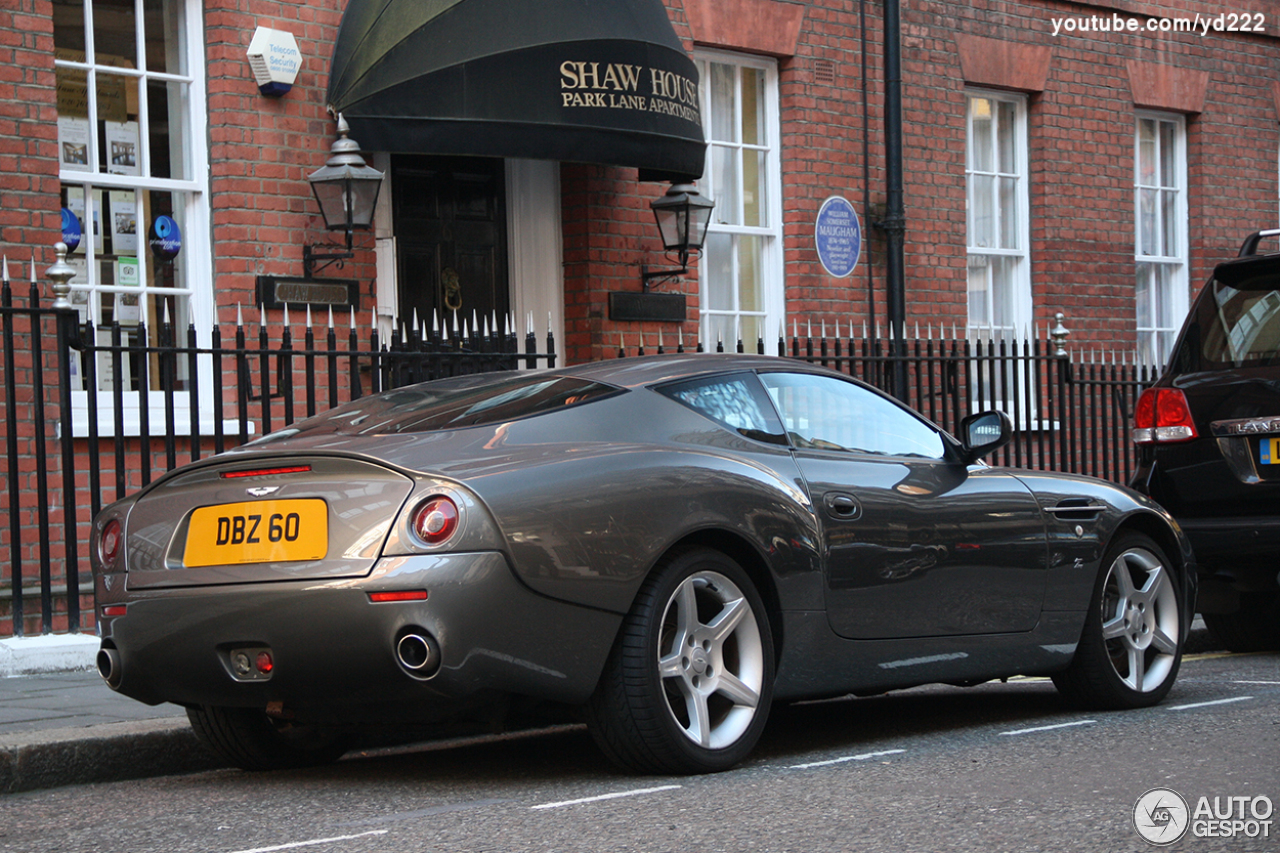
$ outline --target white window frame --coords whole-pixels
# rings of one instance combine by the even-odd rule
[[[1176,113],[1149,111],[1135,111],[1133,138],[1134,189],[1135,325],[1139,357],[1146,363],[1161,365],[1167,362],[1178,331],[1189,309],[1188,188],[1188,172],[1186,154],[1186,117]],[[1141,194],[1144,190],[1175,191],[1173,238],[1177,244],[1172,254],[1142,255],[1141,236]],[[1172,123],[1174,127],[1174,159],[1175,185],[1167,187],[1159,182],[1159,164],[1164,153],[1158,123],[1156,132],[1157,183],[1149,186],[1141,182],[1140,159],[1140,127],[1143,120]],[[1149,263],[1172,268],[1167,292],[1156,294],[1169,300],[1168,309],[1169,324],[1162,327],[1154,317],[1137,317],[1138,308],[1136,295],[1138,264]],[[1155,232],[1161,240],[1164,233],[1163,206],[1157,203]],[[1163,333],[1166,343],[1163,347],[1159,339]],[[1153,309],[1158,311],[1152,298]]]
[[[200,0],[168,0],[181,8],[183,45],[186,52],[186,75],[148,70],[145,63],[146,45],[143,29],[143,0],[135,0],[137,54],[134,69],[110,67],[109,73],[137,79],[144,88],[147,80],[178,82],[188,86],[186,179],[148,177],[147,99],[140,88],[139,106],[140,176],[60,169],[61,184],[83,186],[87,209],[94,191],[135,190],[138,243],[137,257],[143,282],[151,259],[145,245],[146,233],[143,194],[151,191],[184,193],[182,251],[186,258],[186,286],[165,291],[187,298],[189,317],[196,330],[199,347],[211,346],[211,331],[216,318],[213,291],[209,182],[204,9]],[[75,390],[72,394],[72,436],[89,436],[89,393],[97,393],[98,435],[140,435],[140,394],[135,391],[123,391],[122,424],[114,424],[114,391]],[[165,424],[166,398],[173,397],[174,435],[192,434],[189,392],[146,391],[151,427]],[[97,116],[97,96],[93,12],[93,3],[84,3],[86,39],[85,62],[55,60],[56,67],[84,71],[91,116]],[[214,432],[212,409],[212,363],[208,357],[198,359],[199,406],[202,435]],[[95,296],[99,292],[137,292],[136,288],[98,285],[95,269],[98,264],[91,229],[86,222],[86,236],[81,245]],[[96,171],[97,134],[89,134],[89,162]],[[174,326],[176,344],[185,346],[187,329]],[[239,431],[238,421],[224,421],[224,431]],[[72,286],[87,284],[73,279]]]
[[[703,193],[720,202],[712,168],[712,146],[765,152],[765,213],[767,225],[763,227],[727,224],[713,210],[707,236],[718,233],[735,236],[756,236],[762,239],[761,267],[762,311],[743,311],[740,306],[738,258],[736,251],[731,262],[734,304],[730,309],[711,310],[705,272],[700,272],[700,334],[708,351],[718,344],[711,325],[712,318],[731,318],[736,340],[723,341],[726,350],[732,350],[741,334],[741,317],[759,316],[767,351],[774,330],[782,331],[785,324],[785,282],[782,207],[780,104],[777,62],[770,58],[714,49],[698,49],[693,54],[701,75],[700,94],[704,127],[708,142],[707,162],[699,185]],[[710,136],[711,120],[710,75],[706,73],[708,62],[764,71],[764,145],[748,145],[738,141],[712,140]],[[741,84],[735,87],[735,114],[741,115]],[[743,340],[746,351],[754,352],[756,340]],[[708,269],[708,247],[704,249],[701,270]],[[740,202],[743,196],[741,184],[736,195]],[[739,167],[738,174],[740,181],[744,172]]]
[[[1027,97],[1021,94],[991,90],[965,88],[965,124],[966,146],[965,168],[966,190],[966,236],[967,256],[1011,258],[1017,262],[1013,283],[1014,290],[1009,324],[996,329],[990,321],[984,325],[967,316],[967,328],[971,339],[999,338],[1003,335],[1010,340],[1020,340],[1028,335],[1033,312],[1031,277],[1029,179],[1029,151],[1027,117]],[[1015,108],[1014,122],[1015,156],[1019,168],[1013,172],[999,171],[998,157],[993,157],[994,172],[979,172],[973,168],[974,137],[972,114],[972,101],[975,97],[1013,104]],[[1014,197],[1017,247],[979,246],[974,242],[975,230],[972,225],[974,214],[974,174],[992,176],[992,208],[997,218],[992,234],[1001,234],[999,178],[1014,178],[1017,182]],[[989,273],[986,293],[987,317],[995,317]],[[999,129],[994,123],[997,112],[993,116],[992,143],[998,147]],[[966,274],[966,290],[968,294],[968,278]]]
[[[966,332],[970,340],[989,348],[994,342],[1005,341],[1012,356],[1020,344],[1030,337],[1033,309],[1031,273],[1030,204],[1029,200],[1030,158],[1027,96],[1019,93],[975,88],[965,88],[966,269]],[[970,392],[975,410],[1000,409],[1017,418],[1016,429],[1033,429],[1040,427],[1037,388],[1031,387],[1031,398],[1027,396],[1026,366],[1022,360],[1015,360],[1004,387],[994,387],[989,361],[974,360],[972,368],[982,376],[981,400],[977,381]],[[975,168],[975,140],[972,101],[977,98],[1013,105],[1015,171],[1001,171],[999,159],[999,109],[992,110],[992,171],[980,171]],[[970,288],[969,268],[975,258],[1012,260],[1014,264],[1006,323],[996,327],[992,266],[987,264],[985,296],[986,323],[977,322],[969,312],[972,295]],[[1003,231],[1003,217],[1008,213],[1000,204],[1000,180],[1015,179],[1012,213],[1015,219],[1014,247],[978,246],[973,222],[976,216],[974,175],[991,176],[991,210],[995,218],[991,232],[997,244]]]

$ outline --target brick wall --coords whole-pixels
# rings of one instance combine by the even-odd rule
[[[26,260],[34,251],[38,266],[53,263],[52,245],[60,235],[56,95],[53,48],[52,5],[44,0],[12,0],[0,8],[0,250],[13,260]]]
[[[234,323],[236,303],[252,303],[256,275],[302,276],[302,246],[331,240],[307,180],[309,174],[324,165],[336,135],[336,122],[324,111],[329,59],[346,0],[323,0],[317,3],[259,2],[247,5],[229,0],[214,0],[206,5],[206,30],[215,298],[221,323]],[[281,98],[266,98],[258,92],[245,53],[257,25],[293,33],[303,57],[303,65],[292,90]],[[357,257],[342,268],[329,267],[319,276],[354,278],[362,283],[362,305],[371,305],[375,274],[372,233],[356,233]],[[280,312],[270,312],[269,322],[279,323]]]
[[[1187,115],[1190,289],[1197,290],[1216,262],[1234,256],[1245,233],[1275,224],[1277,217],[1277,119],[1273,85],[1277,41],[1274,35],[1083,32],[1053,34],[1052,18],[1193,16],[1206,8],[1190,2],[1099,4],[1095,6],[1042,2],[908,3],[903,10],[904,123],[906,127],[908,318],[925,320],[964,316],[964,75],[955,41],[961,36],[973,36],[1047,48],[1051,56],[1042,90],[1029,93],[1029,120],[1032,283],[1035,321],[1043,327],[1057,311],[1066,312],[1073,339],[1130,349],[1134,340],[1134,108],[1158,106]],[[1133,63],[1177,76],[1208,75],[1202,110],[1185,91],[1155,92],[1134,85]]]

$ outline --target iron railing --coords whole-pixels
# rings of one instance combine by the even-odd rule
[[[309,313],[299,333],[285,313],[275,325],[259,316],[224,327],[175,329],[171,324],[98,327],[79,324],[76,310],[41,308],[34,283],[24,308],[16,306],[7,281],[0,293],[0,334],[3,338],[5,485],[0,554],[6,555],[0,587],[0,636],[92,629],[92,588],[79,563],[93,516],[106,504],[143,488],[162,472],[234,446],[363,395],[443,376],[557,365],[556,344],[549,331],[541,339],[528,322],[522,337],[506,322],[498,333],[494,321],[398,330],[386,339],[350,315],[336,325],[331,315],[316,328]],[[983,408],[1006,408],[1018,427],[1018,438],[991,461],[1014,466],[1087,473],[1124,483],[1132,473],[1135,456],[1127,434],[1136,397],[1155,372],[1124,357],[1068,354],[1062,340],[1039,334],[1022,341],[970,340],[932,331],[898,343],[867,332],[829,335],[821,329],[767,346],[759,340],[751,350],[823,364],[893,393],[946,429],[954,431],[965,415]],[[906,388],[892,387],[898,364],[905,365]],[[619,356],[645,351],[643,338],[639,347],[620,347]],[[27,604],[38,597],[38,616]]]

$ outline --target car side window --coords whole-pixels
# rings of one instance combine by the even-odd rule
[[[764,395],[754,374],[739,373],[671,384],[660,387],[658,391],[719,423],[751,439],[786,445],[786,437],[769,401]]]
[[[798,373],[765,373],[761,378],[781,417],[792,443],[801,448],[858,452],[879,455],[942,459],[946,453],[945,443],[938,431],[908,410],[880,395],[853,383],[826,376]]]

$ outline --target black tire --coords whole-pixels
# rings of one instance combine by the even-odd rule
[[[189,721],[199,741],[217,756],[244,770],[259,771],[309,767],[332,763],[341,757],[348,749],[348,739],[343,732],[316,727],[299,725],[271,718],[262,710],[247,708],[201,706],[188,708]]]
[[[675,553],[661,562],[641,588],[623,624],[587,713],[590,731],[605,755],[628,770],[649,773],[689,774],[724,771],[740,763],[756,745],[766,722],[772,697],[775,664],[772,637],[764,605],[752,581],[737,563],[720,552],[700,547]]]
[[[1156,705],[1166,696],[1176,679],[1188,627],[1183,605],[1181,579],[1173,563],[1150,537],[1136,533],[1123,533],[1106,551],[1076,653],[1068,669],[1052,677],[1056,687],[1070,705],[1095,710],[1128,709]]]
[[[1280,650],[1280,593],[1253,593],[1242,596],[1240,609],[1230,614],[1202,614],[1206,625],[1226,649],[1235,652],[1250,652]]]

